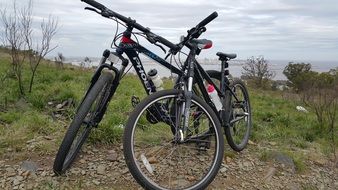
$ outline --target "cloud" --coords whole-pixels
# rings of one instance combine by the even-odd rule
[[[338,60],[338,42],[338,1],[334,0],[319,1],[315,0],[255,0],[251,1],[243,0],[234,1],[226,0],[215,0],[211,1],[199,0],[164,0],[160,1],[146,0],[99,0],[99,2],[119,13],[137,20],[141,24],[152,29],[154,33],[161,35],[171,41],[177,42],[181,35],[186,34],[186,30],[200,22],[204,18],[215,10],[219,13],[219,17],[207,26],[207,32],[201,37],[210,39],[214,41],[214,48],[202,52],[201,56],[212,57],[218,51],[226,51],[239,53],[239,58],[244,58],[254,55],[264,55],[269,59],[313,59]],[[61,28],[54,41],[59,45],[58,51],[76,55],[99,56],[102,50],[108,48],[117,26],[114,22],[92,12],[82,10],[87,5],[79,0],[73,1],[45,0],[34,0],[34,10],[37,20],[48,17],[49,13],[58,17]],[[154,49],[158,54],[162,51],[157,48],[145,43],[146,48]],[[3,4],[10,5],[13,0],[3,0]],[[312,57],[315,52],[316,57]]]

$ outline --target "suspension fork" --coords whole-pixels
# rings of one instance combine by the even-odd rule
[[[119,71],[116,67],[112,66],[110,67],[111,71],[114,72],[114,79],[109,88],[109,94],[107,99],[103,102],[102,107],[99,111],[95,116],[93,120],[94,127],[96,127],[100,122],[102,119],[105,113],[109,103],[113,95],[114,95],[117,88],[119,84],[120,78],[121,73]]]
[[[196,48],[193,48],[190,53],[187,60],[186,64],[187,64],[187,80],[184,87],[184,100],[182,106],[184,108],[182,114],[181,118],[183,118],[183,129],[180,129],[180,140],[181,142],[184,141],[184,134],[187,132],[189,124],[190,114],[190,109],[192,98],[193,76],[194,78],[194,68],[195,58],[194,60],[196,53]]]
[[[117,53],[108,51],[110,50],[105,50],[99,66],[93,76],[91,80],[91,82],[90,86],[85,95],[85,96],[82,101],[83,101],[100,76],[101,76],[103,69],[107,69],[114,74],[114,78],[111,84],[109,84],[108,90],[109,92],[108,97],[102,102],[102,106],[100,106],[99,110],[94,116],[92,120],[88,124],[93,127],[97,127],[104,115],[108,106],[108,104],[115,93],[125,69],[126,68],[128,64],[128,60],[122,57],[122,53],[116,52]],[[114,63],[110,64],[105,63],[107,59],[111,53],[115,55],[121,59],[122,60],[122,64],[120,72],[115,66],[114,68],[113,64]]]
[[[109,50],[105,50],[103,53],[102,57],[99,63],[99,65],[91,79],[89,87],[86,92],[80,103],[80,105],[82,104],[84,100],[87,96],[91,89],[99,78],[103,69],[106,68],[110,69],[111,67],[110,65],[106,64],[105,63],[110,54],[110,52]],[[80,107],[79,105],[76,112],[78,111],[79,106]]]

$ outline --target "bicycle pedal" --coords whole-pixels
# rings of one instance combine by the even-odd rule
[[[141,103],[140,102],[140,101],[139,97],[133,95],[131,98],[131,103],[134,108],[138,105],[137,104]]]

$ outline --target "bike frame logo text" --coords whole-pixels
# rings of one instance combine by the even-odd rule
[[[144,84],[145,87],[149,93],[150,94],[152,93],[152,89],[151,85],[148,80],[147,76],[140,61],[138,57],[134,57],[133,59],[136,63],[136,68],[138,68],[138,70],[137,71]]]

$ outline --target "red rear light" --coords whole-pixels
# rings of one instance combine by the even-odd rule
[[[204,49],[208,49],[212,47],[212,42],[205,44],[206,45],[202,48]]]

